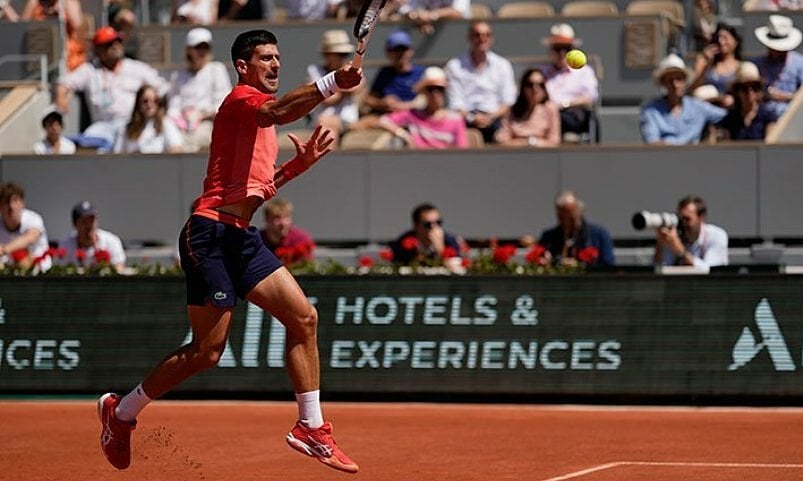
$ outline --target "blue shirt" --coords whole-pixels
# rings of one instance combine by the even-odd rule
[[[382,67],[379,71],[370,89],[371,93],[380,97],[384,97],[388,95],[393,95],[403,101],[410,101],[414,99],[417,94],[414,90],[414,85],[419,81],[423,74],[425,67],[418,65],[413,65],[412,69],[408,72],[399,72],[390,66]]]
[[[735,107],[729,110],[728,114],[722,122],[722,127],[728,131],[731,140],[764,140],[766,133],[767,125],[776,122],[778,119],[777,113],[764,103],[759,106],[759,111],[749,126],[744,124],[744,118],[737,104]]]
[[[598,251],[598,256],[591,265],[596,266],[615,266],[615,259],[613,242],[607,230],[603,227],[583,220],[580,229],[574,238],[567,241],[564,237],[563,229],[559,226],[547,230],[542,233],[538,243],[543,246],[550,252],[554,263],[558,263],[562,258],[564,245],[567,246],[567,257],[576,259],[580,251],[587,247],[595,247]]]
[[[720,122],[726,116],[727,110],[689,96],[683,96],[682,101],[682,110],[679,116],[673,115],[664,97],[653,99],[643,107],[640,116],[641,135],[645,142],[650,143],[661,141],[674,145],[682,145],[698,143],[706,126]]]
[[[767,56],[758,57],[752,60],[758,68],[762,77],[765,81],[767,87],[773,87],[783,92],[794,93],[803,85],[803,55],[795,51],[787,52],[786,61],[782,63],[774,62],[770,62]],[[780,116],[788,109],[789,102],[773,101],[768,101],[764,102]]]

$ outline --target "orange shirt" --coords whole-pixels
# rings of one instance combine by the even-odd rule
[[[219,109],[214,121],[207,172],[203,185],[204,192],[195,202],[195,212],[204,215],[201,211],[208,211],[213,208],[238,202],[248,197],[254,196],[266,200],[275,196],[274,169],[278,152],[278,146],[275,128],[273,124],[268,125],[258,114],[258,108],[267,101],[276,100],[273,95],[261,92],[254,87],[239,83],[224,100]]]

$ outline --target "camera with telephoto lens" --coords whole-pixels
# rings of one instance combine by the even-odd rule
[[[678,217],[675,213],[667,212],[652,212],[644,210],[634,214],[632,218],[632,226],[637,230],[642,230],[646,228],[657,229],[662,227],[666,227],[670,228],[675,227],[679,227],[680,221]]]

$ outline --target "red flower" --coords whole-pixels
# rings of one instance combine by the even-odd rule
[[[364,267],[369,268],[373,266],[374,262],[372,258],[366,255],[364,255],[359,257],[358,261],[361,267]]]
[[[97,263],[111,263],[111,255],[109,251],[101,249],[97,249],[94,255],[94,261]]]
[[[462,258],[462,266],[465,268],[469,268],[471,264],[471,260],[467,257],[463,257],[465,258]]]
[[[493,251],[493,260],[497,263],[502,264],[506,264],[510,259],[516,252],[516,246],[511,244],[507,244],[496,247]]]
[[[531,249],[525,256],[526,261],[531,264],[540,264],[546,251],[546,248],[539,244],[535,244]]]
[[[10,254],[12,259],[15,263],[19,263],[22,262],[27,259],[29,255],[27,249],[23,248],[14,251]]]
[[[418,250],[419,244],[418,240],[412,236],[407,236],[401,240],[401,247],[405,250],[410,251],[414,250]]]
[[[390,248],[384,248],[379,251],[379,257],[384,261],[388,262],[392,262],[394,257],[393,252]]]
[[[77,248],[75,252],[75,256],[77,261],[81,264],[83,264],[86,259],[86,254],[85,250],[78,248]]]
[[[457,250],[452,247],[448,246],[446,246],[443,251],[442,257],[446,259],[459,256],[458,255]]]
[[[67,253],[67,252],[66,248],[62,247],[60,247],[56,249],[56,256],[57,258],[62,259],[66,257]]]
[[[295,249],[291,247],[278,247],[275,251],[275,255],[281,260],[283,264],[288,265],[292,263],[295,252]]]
[[[578,260],[587,264],[593,264],[599,256],[599,250],[595,247],[589,246],[580,250],[577,255]]]

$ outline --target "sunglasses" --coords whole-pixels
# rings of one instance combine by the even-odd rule
[[[442,226],[442,219],[437,219],[439,220],[431,221],[427,221],[421,222],[421,225],[427,229],[432,229],[435,225],[440,226]]]
[[[748,91],[759,92],[762,90],[762,86],[759,84],[743,84],[738,87],[738,90],[743,91]]]
[[[568,51],[572,49],[573,47],[572,45],[556,44],[551,46],[551,50],[558,52]]]
[[[525,81],[523,85],[526,87],[540,86],[543,87],[545,86],[545,82],[541,82]]]

